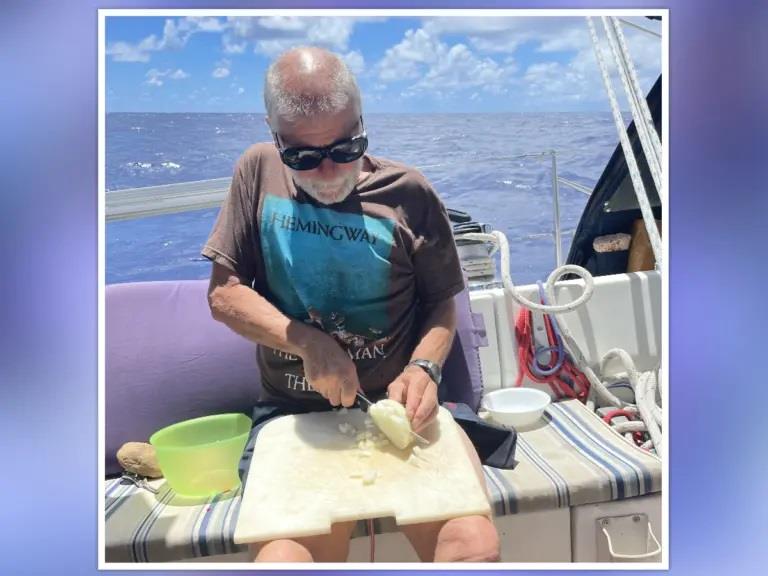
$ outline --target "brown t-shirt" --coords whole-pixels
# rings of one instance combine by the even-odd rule
[[[388,384],[400,373],[409,360],[419,338],[418,311],[420,303],[436,303],[461,292],[464,282],[447,212],[432,187],[418,171],[395,162],[365,155],[370,172],[343,202],[327,206],[316,201],[295,185],[272,143],[252,145],[238,161],[230,190],[201,255],[234,271],[285,315],[310,324],[332,335],[354,360],[362,389],[373,395],[384,392]],[[259,344],[258,361],[262,376],[262,396],[266,399],[298,399],[312,406],[328,406],[326,401],[305,380],[301,358]]]

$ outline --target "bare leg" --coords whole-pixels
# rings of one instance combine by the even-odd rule
[[[475,515],[443,521],[424,523],[401,527],[401,531],[406,535],[422,562],[455,562],[459,561],[482,562],[498,562],[500,558],[498,533],[490,517]],[[480,461],[474,448],[462,430],[460,430],[464,444],[476,472],[487,495],[487,491]]]
[[[496,562],[500,560],[498,534],[491,520],[484,516],[469,516],[443,521],[403,526],[401,529],[408,538],[422,562]]]
[[[334,524],[331,529],[331,534],[325,535],[291,539],[276,540],[261,544],[254,544],[250,546],[250,551],[255,562],[345,562],[349,552],[349,542],[356,522],[352,521]]]

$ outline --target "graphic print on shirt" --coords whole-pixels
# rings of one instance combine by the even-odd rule
[[[341,213],[331,208],[299,203],[290,199],[267,195],[263,203],[260,234],[268,284],[283,313],[312,324],[334,337],[347,351],[353,360],[387,357],[385,347],[391,327],[387,312],[389,297],[391,264],[390,257],[394,242],[394,222],[361,214]]]

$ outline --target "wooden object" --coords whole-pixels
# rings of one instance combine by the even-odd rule
[[[653,270],[655,266],[655,259],[646,228],[642,218],[634,221],[632,228],[632,239],[630,244],[627,268],[627,272],[632,272]],[[661,220],[656,220],[657,229],[661,232]]]

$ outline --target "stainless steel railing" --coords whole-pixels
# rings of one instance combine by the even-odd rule
[[[105,212],[107,221],[124,220],[217,207],[222,204],[230,185],[231,177],[212,179],[112,191],[105,194]],[[588,195],[592,192],[589,188],[558,175],[557,158],[557,150],[546,151],[509,156],[493,157],[493,162],[508,161],[530,158],[551,159],[551,179],[553,210],[553,223],[554,256],[557,267],[563,264],[559,189],[561,184]]]

